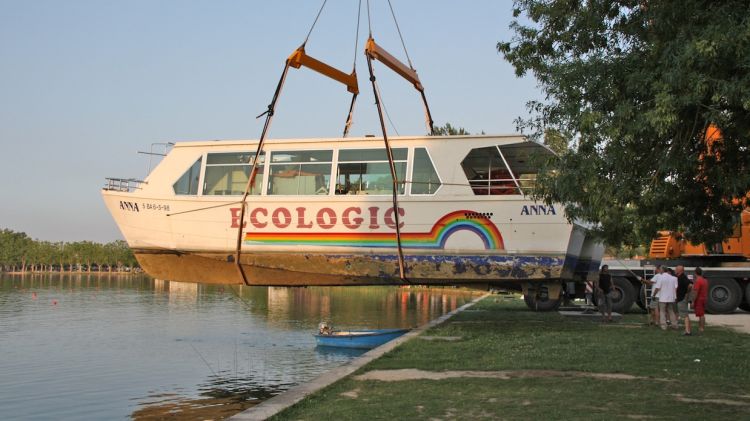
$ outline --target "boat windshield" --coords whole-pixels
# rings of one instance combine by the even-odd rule
[[[530,193],[534,187],[538,170],[538,158],[550,155],[549,151],[542,146],[533,142],[523,142],[515,144],[477,148],[471,150],[461,163],[464,172],[475,195],[522,195]]]
[[[173,185],[173,190],[176,195],[198,195],[198,189],[201,166],[202,157],[197,159]]]

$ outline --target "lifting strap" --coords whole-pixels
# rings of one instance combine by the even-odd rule
[[[374,94],[376,107],[377,107],[386,153],[388,158],[389,166],[392,178],[392,193],[393,213],[395,222],[395,226],[400,279],[404,282],[409,283],[406,277],[406,271],[400,232],[400,218],[398,202],[398,181],[392,151],[388,141],[386,129],[379,92],[377,86],[372,64],[372,57],[366,49],[366,54],[369,72]]]
[[[252,191],[257,174],[258,166],[264,143],[271,121],[275,112],[275,107],[285,81],[290,65],[289,60],[287,60],[285,66],[271,102],[265,112],[255,118],[259,118],[265,114],[266,118],[258,144],[255,156],[252,162],[251,169],[241,202],[241,209],[238,224],[235,255],[235,265],[237,268],[244,284],[249,286],[250,284],[244,271],[241,264],[241,250],[243,229],[245,225],[245,216],[247,204],[247,197]]]
[[[355,37],[353,57],[353,67],[352,74],[356,76],[356,72],[357,56],[359,33],[361,16],[361,12],[362,0],[359,0],[357,15],[357,24],[356,28]],[[353,94],[349,110],[342,135],[343,139],[347,137],[353,121],[353,116],[354,110],[357,94]]]

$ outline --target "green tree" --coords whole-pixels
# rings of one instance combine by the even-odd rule
[[[104,244],[96,243],[89,241],[82,241],[70,243],[42,241],[29,238],[24,232],[17,232],[7,229],[0,229],[0,270],[26,271],[28,269],[34,271],[50,271],[54,265],[59,265],[62,271],[66,264],[71,272],[75,270],[82,271],[84,264],[89,272],[93,264],[100,266],[105,265],[111,270],[115,264],[120,271],[124,267],[132,268],[137,266],[137,262],[131,250],[125,241],[119,240]]]
[[[33,252],[32,250],[33,240],[27,236],[27,234],[23,232],[18,232],[8,231],[7,241],[5,245],[6,251],[5,253],[8,259],[9,264],[16,269],[24,272],[26,271],[30,256]]]
[[[468,135],[470,134],[467,130],[462,127],[454,127],[449,123],[447,123],[443,126],[435,126],[433,135],[437,136],[454,135]]]
[[[122,240],[117,240],[109,244],[112,244],[115,251],[115,256],[117,256],[117,262],[118,266],[121,270],[123,266],[130,268],[137,267],[137,262],[132,251],[126,242]]]
[[[81,257],[81,261],[85,263],[87,273],[91,271],[92,262],[96,263],[96,246],[94,242],[88,241],[83,241],[79,243]]]
[[[569,141],[560,133],[556,130],[550,128],[545,130],[544,134],[543,143],[559,155],[564,155],[568,151],[568,147]]]
[[[520,130],[538,140],[551,129],[570,142],[570,148],[559,157],[546,163],[538,180],[538,194],[548,201],[563,202],[569,218],[593,222],[608,243],[636,245],[655,234],[657,229],[682,230],[693,240],[714,242],[726,236],[743,204],[730,199],[744,197],[750,189],[750,4],[745,0],[688,0],[677,2],[662,0],[577,1],[573,0],[516,0],[514,4],[513,39],[498,43],[498,49],[514,67],[517,75],[534,74],[546,100],[529,102],[530,117],[519,121]],[[703,137],[710,124],[719,127],[724,137],[709,149]]]

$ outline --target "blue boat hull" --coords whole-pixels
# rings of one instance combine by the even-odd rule
[[[318,346],[348,348],[369,349],[377,347],[402,335],[409,331],[409,329],[379,329],[377,330],[367,330],[349,331],[353,334],[348,334],[338,335],[334,333],[333,335],[322,335],[318,334],[314,335],[316,338]]]

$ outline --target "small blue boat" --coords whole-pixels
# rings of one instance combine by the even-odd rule
[[[408,332],[411,329],[376,329],[372,330],[358,330],[332,331],[316,334],[314,335],[317,341],[318,346],[366,349],[374,348],[394,339]]]

